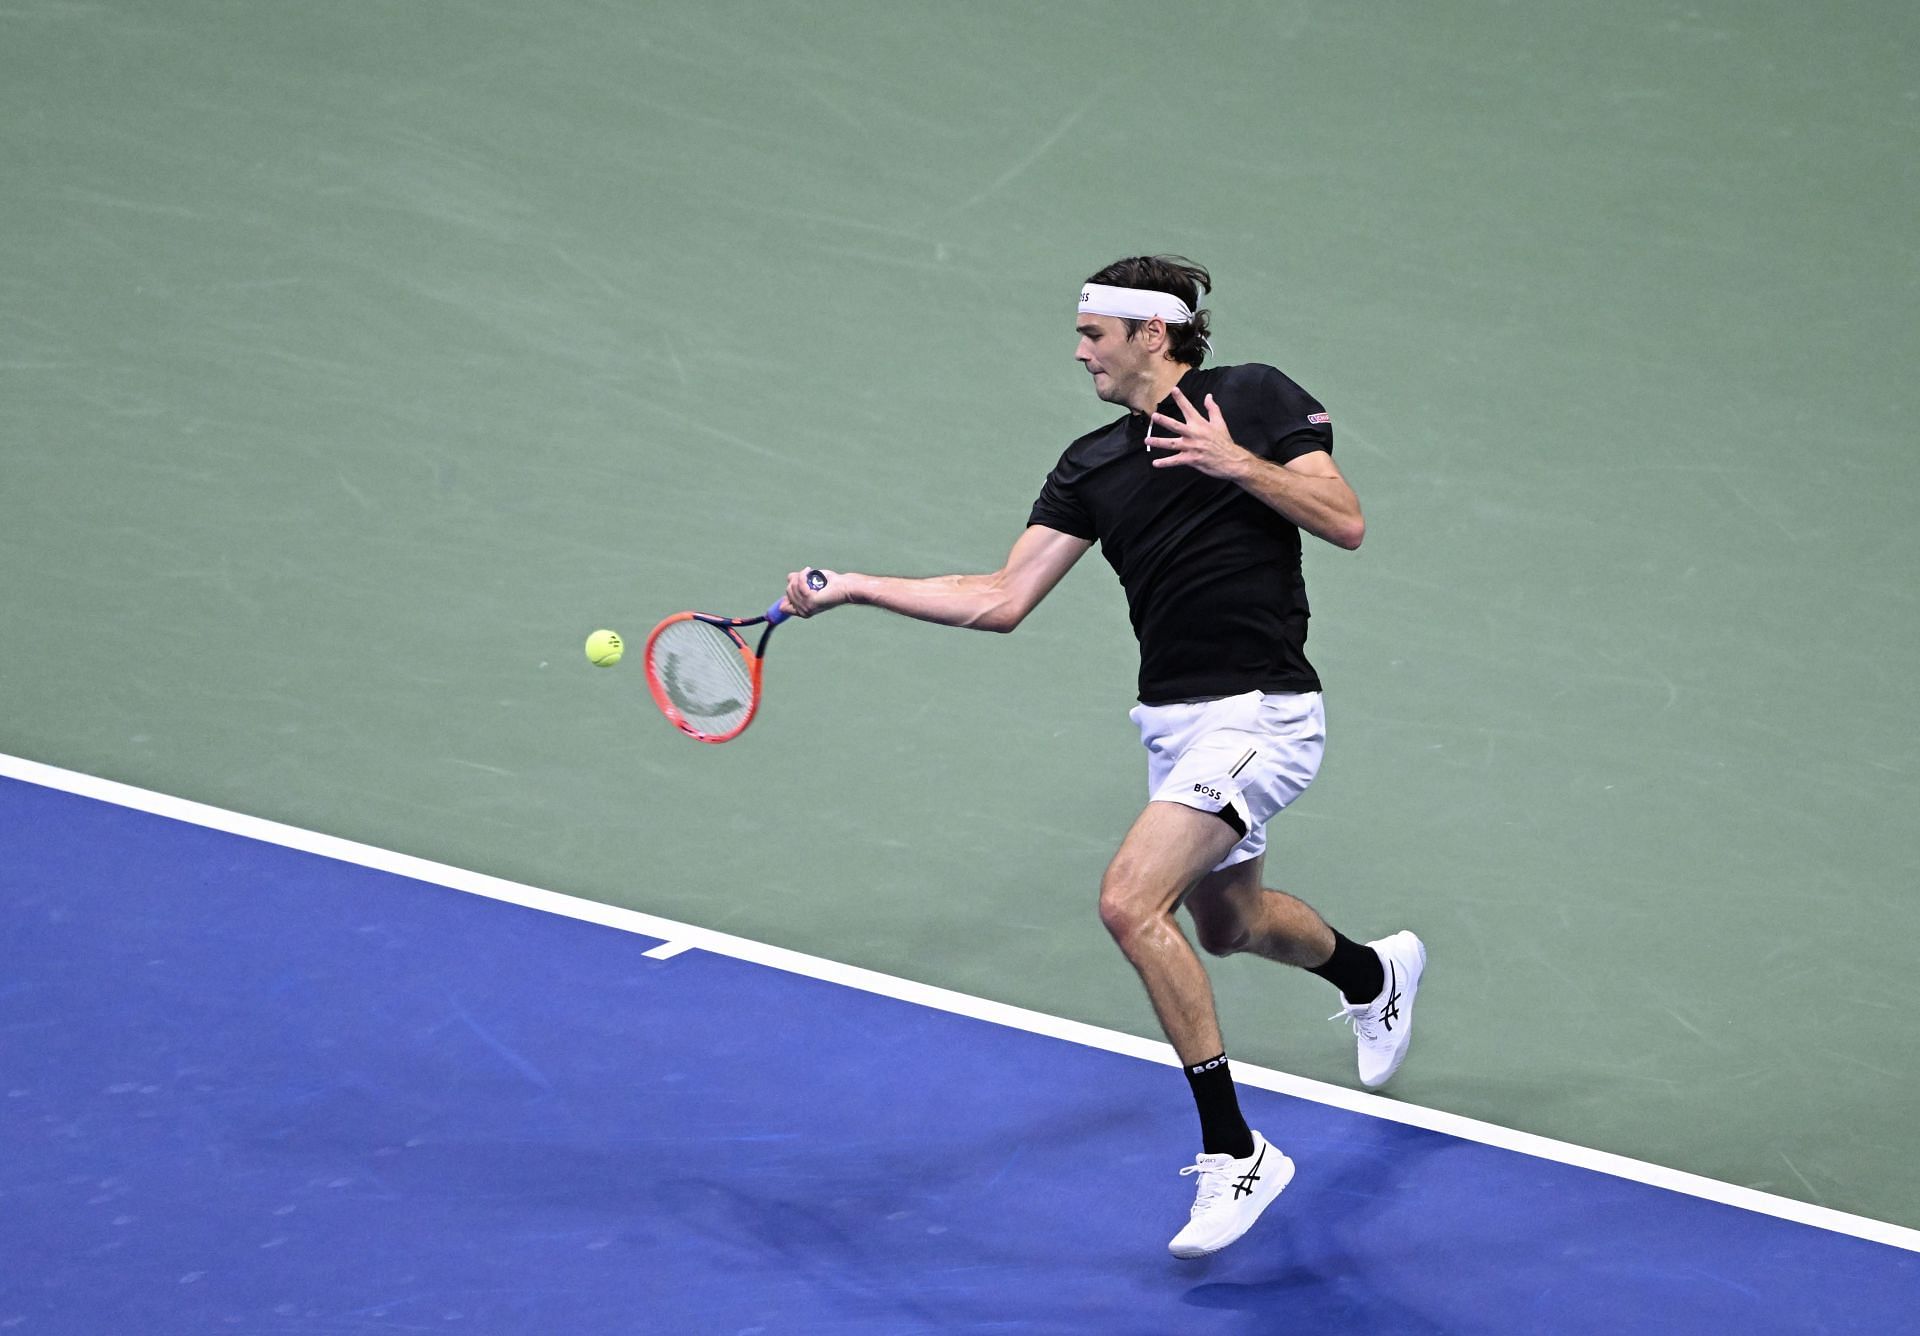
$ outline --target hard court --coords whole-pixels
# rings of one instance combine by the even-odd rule
[[[1920,930],[1913,417],[1918,19],[1908,6],[1052,4],[128,5],[22,0],[0,17],[0,1331],[1896,1331],[1920,1302],[1907,945]],[[1415,927],[1433,952],[1413,1058],[1384,1095],[1361,1094],[1324,983],[1240,958],[1210,964],[1248,1112],[1302,1170],[1258,1232],[1199,1268],[1163,1253],[1186,1205],[1191,1109],[1138,986],[1093,914],[1099,873],[1143,796],[1125,601],[1095,554],[1011,637],[963,634],[852,609],[778,633],[764,714],[738,742],[702,748],[660,723],[633,665],[588,667],[579,643],[600,625],[634,638],[675,609],[757,612],[801,564],[915,575],[993,569],[1064,443],[1107,419],[1071,359],[1074,285],[1111,258],[1152,249],[1209,265],[1217,360],[1274,362],[1325,402],[1370,530],[1359,553],[1309,548],[1313,660],[1328,685],[1328,763],[1273,833],[1268,875],[1358,937]]]

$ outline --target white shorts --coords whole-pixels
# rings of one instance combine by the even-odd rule
[[[1257,691],[1203,702],[1134,707],[1129,716],[1139,728],[1149,756],[1149,800],[1173,802],[1226,817],[1245,833],[1214,870],[1256,857],[1266,849],[1265,824],[1307,790],[1320,765],[1326,740],[1322,693],[1263,694]]]

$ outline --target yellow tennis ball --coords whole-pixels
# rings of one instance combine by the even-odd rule
[[[624,646],[620,636],[612,630],[603,629],[594,631],[587,639],[585,645],[586,658],[596,667],[611,667],[619,662],[624,652]]]

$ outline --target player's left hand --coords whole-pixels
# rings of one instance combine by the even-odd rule
[[[1235,442],[1221,412],[1212,395],[1206,395],[1204,415],[1176,386],[1172,397],[1186,420],[1182,423],[1155,411],[1151,418],[1153,425],[1172,435],[1147,435],[1146,445],[1173,452],[1151,461],[1152,467],[1187,466],[1213,477],[1231,479],[1241,476],[1256,457]]]

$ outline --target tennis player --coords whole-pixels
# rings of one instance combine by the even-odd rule
[[[1045,481],[1024,530],[997,572],[918,579],[832,571],[818,592],[795,571],[785,597],[800,617],[852,602],[947,625],[1010,633],[1097,540],[1124,587],[1140,649],[1139,704],[1132,712],[1148,754],[1150,800],[1121,843],[1100,885],[1100,918],[1141,979],[1164,1031],[1186,1068],[1202,1131],[1191,1218],[1168,1245],[1176,1257],[1202,1257],[1237,1241],[1292,1179],[1293,1162],[1246,1123],[1237,1101],[1208,975],[1174,915],[1184,903],[1202,948],[1215,955],[1249,952],[1313,972],[1335,986],[1358,1041],[1359,1080],[1380,1087],[1405,1060],[1426,948],[1410,931],[1360,945],[1331,928],[1308,903],[1262,884],[1267,823],[1305,791],[1319,769],[1326,735],[1320,680],[1304,653],[1309,611],[1301,570],[1302,530],[1341,549],[1358,549],[1366,529],[1358,499],[1332,458],[1332,426],[1325,408],[1275,367],[1253,364],[1207,369],[1210,274],[1179,256],[1122,259],[1092,276],[1079,293],[1076,354],[1098,397],[1126,413],[1069,445]]]

